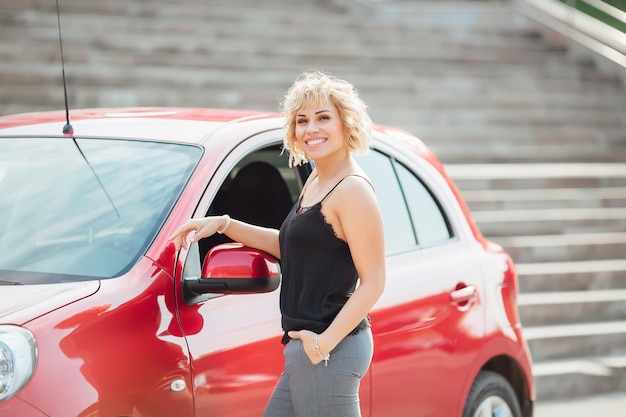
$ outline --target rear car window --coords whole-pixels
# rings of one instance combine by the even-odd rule
[[[453,236],[452,231],[444,211],[439,203],[427,186],[423,182],[404,166],[397,162],[396,169],[400,182],[402,186],[413,224],[418,243],[422,247],[434,246],[450,240]]]
[[[385,247],[388,255],[416,249],[429,247],[445,243],[454,237],[445,212],[433,194],[424,182],[402,164],[380,152],[373,150],[365,155],[354,155],[358,162],[367,173],[373,183],[382,213],[385,231]]]
[[[0,273],[3,277],[17,275],[21,283],[39,283],[115,277],[125,273],[145,251],[178,197],[202,154],[202,149],[192,146],[154,142],[98,139],[48,138],[0,138],[0,251]]]
[[[417,238],[414,232],[405,199],[391,158],[377,151],[373,150],[364,155],[355,155],[355,158],[368,175],[374,187],[383,218],[385,234],[385,250],[388,255],[415,249],[417,245]]]

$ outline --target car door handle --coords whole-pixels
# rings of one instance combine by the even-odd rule
[[[471,301],[475,300],[477,292],[475,286],[464,286],[466,287],[456,289],[450,293],[450,299],[451,303],[457,305],[462,306],[466,305]]]

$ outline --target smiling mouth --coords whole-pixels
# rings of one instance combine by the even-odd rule
[[[326,139],[312,139],[314,140],[310,140],[306,141],[306,144],[309,146],[315,146],[320,144],[326,141]]]

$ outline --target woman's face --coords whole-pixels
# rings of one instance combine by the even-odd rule
[[[347,151],[343,123],[336,106],[331,101],[327,99],[311,107],[306,107],[297,112],[295,122],[295,136],[300,146],[307,156],[313,160],[320,159],[339,151]]]

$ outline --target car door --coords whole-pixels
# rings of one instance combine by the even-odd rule
[[[371,369],[372,379],[371,416],[436,416],[449,417],[455,415],[466,378],[467,370],[480,346],[484,328],[481,301],[478,296],[482,281],[480,268],[474,254],[479,249],[461,233],[459,225],[461,219],[452,211],[452,197],[434,170],[418,166],[406,158],[406,154],[393,158],[390,147],[386,153],[375,151],[357,159],[370,177],[376,190],[384,220],[387,258],[387,278],[385,290],[371,316],[375,342],[375,351]],[[400,162],[400,156],[406,160],[406,165]]]
[[[198,302],[186,300],[178,309],[181,326],[185,333],[192,363],[195,416],[260,416],[283,368],[278,290],[270,293],[237,295],[210,295]],[[285,185],[284,176],[291,172],[288,167],[286,157],[276,145],[282,141],[281,131],[264,133],[245,140],[231,150],[207,182],[206,190],[200,201],[195,217],[228,213],[234,218],[265,226],[279,227],[273,219],[269,225],[261,218],[263,213],[275,212],[270,194],[276,190],[276,185],[269,180],[267,171],[260,172],[259,168],[272,170]],[[210,248],[218,244],[230,241],[225,235],[217,234],[192,245],[185,261],[183,274],[187,277],[199,277],[201,262]],[[293,182],[296,174],[290,174],[288,179]],[[207,154],[218,154],[207,149]]]

